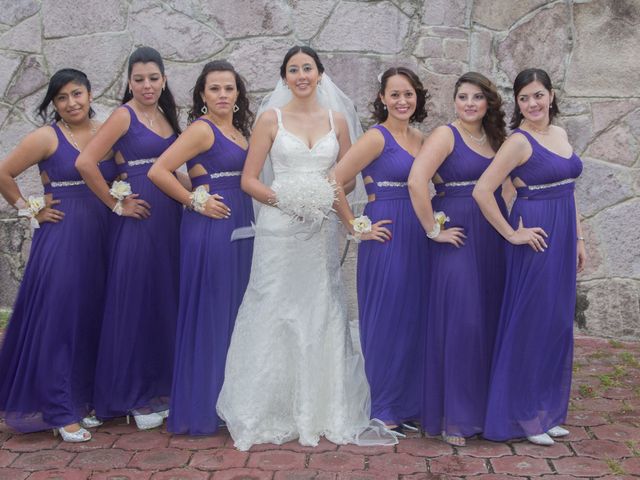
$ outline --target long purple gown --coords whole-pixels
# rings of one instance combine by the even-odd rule
[[[190,210],[184,212],[181,227],[180,296],[176,335],[176,344],[170,414],[167,426],[170,432],[203,435],[215,433],[221,422],[216,413],[216,404],[223,381],[227,353],[236,316],[250,276],[253,239],[230,240],[234,229],[251,225],[253,221],[252,199],[240,189],[240,176],[248,152],[223,135],[215,125],[206,119],[200,119],[211,127],[216,138],[211,149],[186,162],[189,170],[199,164],[207,173],[192,179],[193,188],[208,184],[210,193],[216,193],[224,197],[223,201],[231,210],[231,218],[216,220]]]
[[[68,141],[55,122],[52,126],[57,136],[59,146],[50,157],[38,164],[40,171],[45,172],[50,181],[44,191],[62,202],[53,207],[65,213],[64,219],[58,223],[43,222],[34,232],[29,258],[0,354],[0,412],[9,426],[21,432],[29,432],[64,426],[78,422],[93,409],[93,386],[97,346],[103,309],[106,274],[109,218],[112,214],[84,183],[74,165],[79,152]],[[113,160],[99,164],[108,181],[116,176]]]
[[[433,211],[443,211],[450,219],[445,228],[462,227],[466,236],[465,245],[459,248],[449,244],[431,242],[429,254],[428,320],[425,339],[424,378],[422,404],[422,426],[431,435],[447,434],[465,437],[480,433],[483,427],[493,348],[504,285],[504,240],[486,220],[471,195],[474,185],[492,160],[470,149],[454,126],[448,125],[454,136],[454,148],[437,171],[443,183],[436,184],[436,196],[432,199]],[[506,208],[498,190],[495,198],[506,218]]]
[[[122,416],[134,410],[143,414],[167,409],[171,386],[179,281],[179,233],[182,206],[158,189],[146,176],[152,164],[176,138],[176,134],[163,138],[142,124],[128,105],[124,105],[131,117],[129,129],[114,146],[114,151],[120,152],[125,161],[123,169],[134,193],[151,205],[151,216],[143,220],[127,217],[118,217],[113,226],[106,292],[106,302],[98,352],[94,398],[97,417],[104,418]]]
[[[367,241],[359,244],[357,268],[357,285],[361,342],[365,363],[365,369],[371,390],[371,418],[376,418],[388,424],[395,424],[419,418],[421,340],[420,333],[426,321],[427,239],[414,211],[409,197],[407,181],[414,157],[397,143],[389,131],[383,125],[375,125],[385,138],[383,153],[361,172],[366,182],[370,176],[373,181],[365,184],[368,195],[375,194],[375,200],[368,203],[364,212],[373,222],[389,218],[393,223],[386,226],[392,231],[392,240],[387,242]]]
[[[517,188],[518,196],[510,216],[510,224],[516,229],[521,217],[525,227],[541,226],[548,235],[546,252],[537,253],[527,245],[508,245],[506,252],[507,271],[504,296],[496,341],[484,434],[486,438],[499,441],[540,434],[564,422],[566,418],[571,384],[573,342],[573,326],[576,292],[576,212],[574,196],[574,180],[582,172],[582,164],[575,152],[568,158],[557,155],[541,145],[526,130],[514,130],[528,138],[533,153],[526,163],[512,171],[512,178],[520,178],[528,187]]]

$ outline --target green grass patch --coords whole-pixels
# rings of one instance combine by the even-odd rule
[[[623,348],[624,345],[619,341],[611,339],[610,341],[609,339],[609,345],[614,348]]]
[[[619,381],[613,378],[609,375],[603,374],[604,375],[599,375],[598,378],[599,379],[602,386],[606,388],[614,387],[620,385]]]
[[[634,355],[629,352],[623,352],[619,355],[623,363],[634,368],[640,368],[640,363],[636,357],[634,357]]]
[[[622,467],[616,460],[612,459],[607,459],[606,461],[609,468],[612,473],[616,475],[625,475],[626,473],[623,469]]]
[[[7,309],[0,309],[0,329],[4,329],[7,326],[9,318],[11,314],[11,310]]]
[[[633,455],[637,457],[640,457],[640,446],[639,446],[637,441],[629,440],[624,442],[626,446],[630,449]]]
[[[634,411],[632,406],[626,401],[628,400],[622,400],[621,413],[624,414],[628,414],[633,412]]]
[[[614,370],[613,374],[614,378],[618,379],[623,377],[627,375],[627,371],[625,367],[621,365],[614,365]]]
[[[601,350],[597,350],[587,356],[591,359],[599,359],[610,358],[613,354],[609,352]]]
[[[581,397],[584,398],[591,398],[595,397],[595,391],[590,385],[582,384],[580,385],[579,386],[579,392]]]

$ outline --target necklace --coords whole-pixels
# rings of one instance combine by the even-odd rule
[[[153,129],[154,121],[156,120],[159,110],[156,106],[153,117],[149,116],[146,112],[142,111],[141,112],[147,121],[148,124],[150,129]]]
[[[530,122],[527,121],[526,124],[527,127],[534,132],[539,134],[542,135],[546,135],[549,133],[550,129],[550,125],[547,126],[545,130],[540,130],[533,127]]]
[[[224,135],[230,138],[235,142],[237,143],[239,139],[236,129],[228,131],[211,119],[211,121],[223,134]]]
[[[81,151],[81,149],[78,144],[70,127],[67,122],[63,119],[61,119],[61,122],[67,131],[69,135],[72,145],[77,149],[75,150]],[[95,135],[97,129],[94,122],[90,119],[89,121],[91,125],[91,136]]]
[[[486,141],[486,132],[483,131],[482,135],[479,137],[475,137],[470,131],[466,129],[462,123],[462,122],[458,121],[457,123],[468,136],[476,143],[480,145],[483,145]]]

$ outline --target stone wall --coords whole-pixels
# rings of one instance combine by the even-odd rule
[[[572,143],[585,162],[584,173],[578,184],[578,199],[590,256],[588,269],[580,276],[578,320],[586,333],[622,338],[640,338],[640,184],[638,146],[640,139],[640,88],[637,57],[640,46],[640,0],[384,0],[380,1],[318,0],[4,0],[0,14],[0,153],[3,157],[26,133],[39,125],[32,112],[42,96],[49,75],[63,66],[84,69],[94,84],[95,108],[103,119],[116,106],[123,91],[126,58],[137,45],[148,44],[160,50],[166,60],[169,82],[181,107],[188,106],[190,90],[204,61],[227,57],[247,79],[254,99],[273,87],[283,53],[294,43],[308,43],[321,53],[331,77],[355,100],[365,124],[379,73],[390,65],[401,64],[416,68],[432,94],[431,115],[425,123],[425,131],[452,119],[452,86],[457,76],[467,70],[479,70],[494,79],[510,104],[510,85],[518,70],[532,66],[544,67],[552,75],[560,100],[561,122],[567,129]],[[0,305],[11,305],[28,251],[29,236],[23,225],[13,221],[11,209],[0,199]],[[34,168],[19,179],[24,194],[41,191]]]

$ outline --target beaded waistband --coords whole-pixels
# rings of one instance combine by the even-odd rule
[[[132,160],[127,162],[127,166],[131,166],[130,167],[143,165],[150,164],[154,163],[157,159],[158,158],[144,158],[146,159],[142,159]]]
[[[211,179],[215,179],[227,177],[241,176],[242,172],[243,171],[221,171],[223,172],[218,172],[212,173],[209,175]]]
[[[558,186],[570,184],[575,182],[576,178],[570,178],[551,183],[545,184],[531,185],[527,185],[523,187],[518,188],[525,188],[531,190],[539,190],[556,187]]]
[[[408,183],[407,182],[387,181],[380,181],[375,183],[379,187],[407,187]]]
[[[572,195],[574,190],[576,179],[572,178],[546,184],[530,185],[516,188],[517,194],[517,199],[530,200],[543,200],[563,197]]]
[[[75,181],[52,181],[50,182],[50,186],[54,188],[65,187],[76,186],[81,185],[85,185],[85,182],[82,180],[77,180]]]

